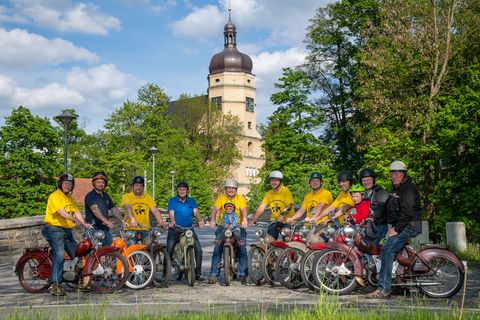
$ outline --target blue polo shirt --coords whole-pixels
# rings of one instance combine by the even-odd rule
[[[95,204],[98,206],[100,211],[105,218],[108,218],[108,210],[113,208],[116,206],[112,200],[109,195],[105,192],[102,194],[99,193],[94,189],[87,194],[84,201],[85,203],[85,218],[86,222],[94,224],[94,228],[99,230],[103,230],[105,231],[109,230],[108,226],[104,225],[93,213],[90,207]]]
[[[169,199],[168,204],[168,211],[174,210],[174,216],[176,224],[184,228],[190,228],[193,224],[194,209],[199,208],[195,199],[187,195],[185,201],[186,202],[182,202],[179,196],[176,196]]]

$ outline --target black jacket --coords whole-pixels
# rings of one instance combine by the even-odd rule
[[[412,182],[408,176],[398,187],[393,186],[393,190],[387,203],[387,220],[394,228],[397,233],[401,233],[405,227],[410,226],[418,232],[421,232],[421,208],[420,195],[417,187]]]
[[[374,186],[371,192],[367,193],[367,199],[371,201],[370,207],[374,213],[374,218],[377,225],[383,224],[387,224],[387,216],[386,211],[389,195],[382,187],[378,186]]]

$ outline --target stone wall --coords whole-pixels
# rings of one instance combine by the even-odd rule
[[[46,242],[41,232],[44,225],[43,220],[45,216],[37,216],[33,217],[26,217],[11,219],[6,219],[0,220],[0,264],[7,263],[14,263],[24,252],[25,248],[46,245]]]

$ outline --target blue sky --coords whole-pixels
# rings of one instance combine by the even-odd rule
[[[4,125],[4,116],[9,115],[13,108],[23,105],[37,115],[50,118],[60,113],[60,109],[74,107],[80,115],[80,121],[89,133],[102,128],[105,119],[127,99],[134,100],[138,88],[149,81],[160,85],[173,100],[182,93],[205,94],[207,89],[208,66],[212,56],[223,49],[223,27],[228,19],[228,0],[107,0],[86,2],[69,0],[0,0],[0,125]],[[231,0],[232,20],[237,25],[237,41],[239,50],[249,55],[253,61],[253,72],[257,77],[257,122],[264,122],[274,109],[269,100],[270,95],[275,92],[274,85],[281,73],[282,67],[298,65],[303,62],[306,52],[304,43],[305,31],[317,8],[331,1],[317,0]]]

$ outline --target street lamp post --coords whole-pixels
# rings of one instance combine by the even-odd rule
[[[149,154],[152,155],[152,196],[155,201],[155,154],[157,153],[158,149],[154,147],[153,147],[149,149]]]
[[[170,173],[172,176],[171,186],[172,190],[172,198],[174,195],[174,177],[176,173],[175,169],[174,171],[173,169]]]
[[[67,160],[67,148],[68,126],[70,123],[74,118],[75,117],[68,112],[69,111],[64,111],[64,112],[56,117],[57,118],[63,123],[64,131],[64,173],[67,173],[67,169],[68,165]]]

